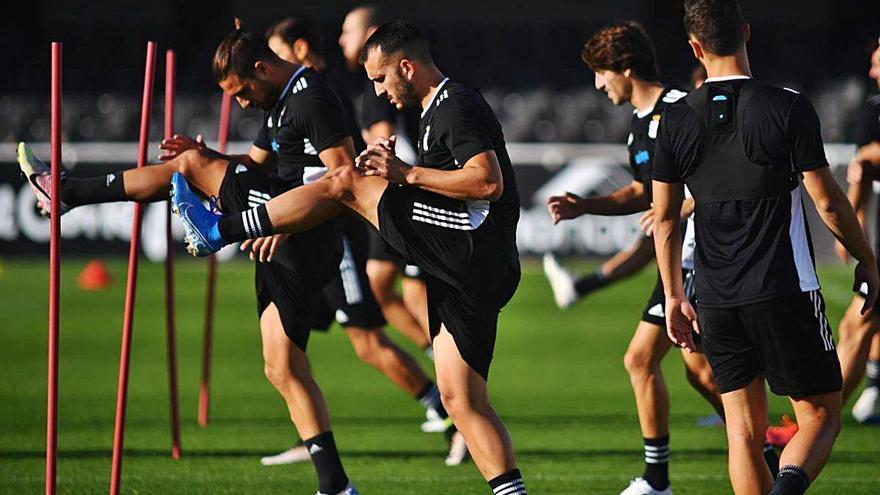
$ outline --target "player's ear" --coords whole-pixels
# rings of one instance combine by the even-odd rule
[[[688,42],[692,49],[695,58],[702,61],[705,55],[702,47],[700,43],[696,39],[691,38]]]
[[[399,65],[401,72],[405,78],[409,81],[413,80],[414,72],[414,65],[412,61],[406,58],[401,58]]]
[[[304,38],[299,38],[294,42],[293,49],[293,55],[297,61],[304,61],[308,56],[310,51],[310,47],[308,42]]]
[[[750,28],[750,24],[746,21],[743,26],[743,39],[744,43],[748,43],[750,40],[751,31]]]
[[[261,60],[257,60],[254,64],[254,73],[257,75],[267,76],[270,71],[270,64],[265,61]]]
[[[633,74],[633,73],[632,69],[628,68],[622,72],[622,75],[626,78],[632,78]]]

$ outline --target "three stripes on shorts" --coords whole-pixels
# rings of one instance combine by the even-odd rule
[[[457,212],[431,206],[418,202],[413,202],[412,220],[457,230],[474,230],[467,212]]]

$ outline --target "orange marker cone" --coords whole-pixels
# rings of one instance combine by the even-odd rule
[[[77,279],[77,284],[81,290],[90,291],[95,291],[108,289],[112,284],[112,277],[104,262],[98,259],[93,259],[79,272]]]

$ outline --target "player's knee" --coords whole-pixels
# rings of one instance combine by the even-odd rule
[[[805,414],[801,414],[797,417],[800,429],[806,430],[811,429],[815,431],[820,435],[827,438],[836,438],[840,432],[841,424],[840,411],[825,407],[819,407]]]
[[[266,361],[264,364],[264,374],[269,382],[277,389],[281,389],[296,381],[295,376],[290,367],[277,363]]]
[[[353,347],[358,358],[364,363],[374,367],[378,366],[380,353],[382,344],[375,332],[359,332],[358,336],[352,339]]]
[[[636,377],[645,376],[651,373],[651,360],[648,354],[640,350],[628,349],[624,356],[623,363],[625,368],[631,377]]]
[[[715,388],[714,379],[714,375],[708,365],[695,369],[688,367],[685,368],[686,379],[693,388],[700,390],[712,390]]]
[[[326,177],[330,185],[328,192],[331,198],[340,201],[347,199],[351,196],[352,186],[359,172],[353,167],[338,167],[329,173]]]
[[[203,157],[199,151],[192,149],[183,152],[177,156],[177,162],[178,172],[188,179],[192,179],[198,169]]]

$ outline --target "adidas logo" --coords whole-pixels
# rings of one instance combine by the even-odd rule
[[[309,454],[313,455],[323,450],[324,449],[317,444],[313,444],[309,449]]]
[[[115,174],[108,174],[106,177],[106,186],[109,186],[116,178]]]

